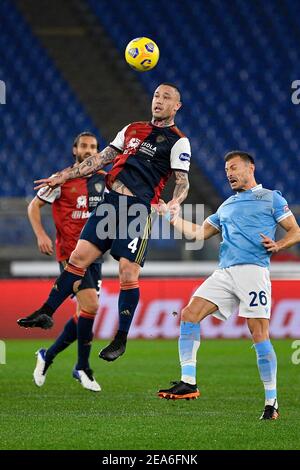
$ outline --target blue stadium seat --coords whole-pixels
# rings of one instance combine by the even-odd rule
[[[6,18],[1,22],[0,49],[1,62],[0,67],[0,79],[5,81],[7,92],[7,102],[5,106],[0,106],[1,131],[0,154],[0,166],[1,174],[5,176],[5,181],[0,187],[0,196],[19,197],[33,195],[33,179],[51,174],[56,170],[69,165],[71,160],[71,147],[74,137],[83,130],[89,130],[99,135],[99,132],[49,57],[11,0],[0,0],[0,18]]]
[[[261,2],[247,2],[240,0],[227,1],[225,10],[223,0],[194,1],[192,11],[187,1],[175,0],[171,3],[160,2],[158,9],[156,0],[109,0],[87,0],[92,11],[111,37],[122,55],[129,40],[135,37],[147,36],[158,42],[162,58],[156,68],[149,73],[136,74],[150,94],[160,81],[174,81],[182,90],[184,106],[177,118],[177,123],[191,139],[193,150],[193,158],[215,186],[221,197],[228,197],[230,190],[224,178],[223,156],[228,150],[239,149],[251,151],[257,159],[257,180],[266,186],[280,189],[292,205],[300,203],[299,181],[300,176],[299,107],[291,105],[291,81],[299,78],[300,49],[300,31],[298,23],[300,12],[300,3],[287,0],[281,3],[268,0]]]

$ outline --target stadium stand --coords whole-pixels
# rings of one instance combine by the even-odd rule
[[[257,179],[266,186],[281,190],[292,206],[299,208],[295,214],[299,217],[300,194],[298,188],[300,173],[299,108],[291,103],[291,84],[298,76],[300,34],[297,22],[300,12],[300,2],[285,1],[245,2],[241,0],[223,3],[219,0],[204,2],[194,2],[192,11],[187,7],[189,2],[174,0],[171,7],[165,2],[161,2],[158,9],[156,0],[109,0],[72,0],[69,8],[80,5],[83,16],[87,10],[92,21],[86,40],[105,48],[112,41],[120,54],[120,60],[128,70],[123,58],[125,47],[129,40],[142,35],[152,37],[160,47],[161,59],[157,67],[150,73],[140,74],[129,70],[133,80],[139,80],[150,97],[156,85],[164,81],[175,82],[182,91],[184,107],[176,118],[177,125],[191,137],[194,161],[211,182],[219,198],[227,197],[231,192],[224,177],[223,158],[224,153],[235,148],[242,148],[254,153],[257,158]],[[0,5],[1,28],[0,41],[0,80],[5,79],[7,91],[7,103],[0,107],[0,167],[3,177],[0,189],[0,208],[1,220],[0,241],[3,247],[0,258],[7,255],[6,245],[13,244],[13,254],[21,239],[26,249],[26,257],[30,258],[36,254],[35,240],[26,217],[26,200],[17,208],[4,198],[32,197],[32,180],[47,175],[70,164],[70,147],[74,135],[86,128],[98,134],[101,128],[102,142],[107,134],[91,112],[87,113],[87,102],[76,92],[71,80],[65,81],[66,75],[46,46],[37,36],[37,25],[29,22],[25,13],[27,2],[23,2],[23,9],[12,0],[1,0]],[[163,247],[165,256],[171,259],[175,250],[175,243],[153,240],[153,247]],[[106,42],[97,32],[94,21],[105,31],[110,40]],[[196,189],[203,184],[196,179],[190,192],[198,195]],[[107,54],[115,61],[115,52],[108,47]],[[117,68],[115,80],[125,75]],[[203,185],[202,192],[209,194]],[[93,63],[89,72],[93,74]]]
[[[87,0],[91,8],[122,54],[128,41],[134,37],[147,36],[155,40],[160,47],[162,59],[151,73],[137,74],[149,92],[161,81],[174,81],[183,91],[184,107],[176,122],[192,139],[193,157],[213,183],[220,196],[227,197],[231,192],[224,178],[222,157],[227,151],[238,148],[253,152],[257,159],[257,179],[266,186],[281,190],[291,204],[300,204],[298,184],[300,174],[299,116],[298,107],[291,104],[291,82],[298,78],[300,30],[296,24],[300,14],[300,4],[291,0],[284,2],[268,0],[264,2],[236,0],[226,3],[226,9],[222,0],[211,0],[207,2],[193,2],[192,12],[188,7],[188,3],[174,0],[170,9],[170,3],[160,2],[158,7],[156,0],[127,0],[121,1]]]
[[[74,136],[83,130],[88,129],[99,134],[93,123],[67,82],[63,78],[17,9],[11,0],[2,0],[0,4],[0,17],[6,20],[1,22],[0,47],[1,56],[0,69],[0,77],[5,77],[7,92],[7,105],[0,107],[1,117],[1,129],[0,164],[1,175],[5,175],[0,188],[0,196],[13,197],[23,197],[33,194],[33,179],[47,175],[57,170],[58,163],[60,168],[70,165],[70,150]]]
[[[200,167],[208,176],[221,196],[226,197],[230,190],[223,178],[223,162],[221,156],[233,147],[247,149],[257,155],[257,177],[266,186],[275,187],[282,191],[291,204],[300,203],[298,187],[300,152],[297,136],[298,109],[290,103],[290,84],[297,76],[299,32],[295,20],[300,14],[300,5],[296,2],[288,1],[284,3],[268,1],[248,3],[238,0],[228,3],[225,15],[219,0],[193,3],[193,16],[179,0],[175,0],[172,9],[162,2],[158,10],[154,0],[142,2],[137,0],[123,1],[86,0],[122,54],[128,39],[134,36],[147,35],[154,38],[159,45],[163,59],[151,73],[137,75],[150,94],[157,82],[164,80],[175,81],[183,91],[184,107],[176,122],[192,137],[193,154]],[[1,168],[7,175],[0,189],[0,196],[23,196],[31,193],[32,177],[48,174],[58,168],[55,161],[60,154],[62,167],[68,163],[68,150],[71,137],[83,128],[96,129],[83,108],[11,1],[5,0],[0,3],[0,15],[7,20],[1,24],[0,47],[2,59],[0,67],[1,76],[6,77],[7,93],[11,98],[2,119],[2,143],[0,151]],[[18,179],[14,158],[18,158]],[[37,152],[41,158],[31,159]]]

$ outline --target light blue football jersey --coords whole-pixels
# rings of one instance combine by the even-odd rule
[[[253,264],[265,267],[269,267],[271,254],[265,248],[262,244],[262,239],[260,233],[274,239],[276,229],[278,222],[293,214],[289,208],[287,202],[278,190],[269,190],[262,187],[262,185],[258,185],[250,190],[239,192],[228,198],[218,209],[216,213],[208,217],[207,221],[222,233],[222,241],[220,245],[219,260],[219,268],[226,268],[240,264]]]

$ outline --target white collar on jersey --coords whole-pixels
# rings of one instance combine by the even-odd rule
[[[254,187],[252,188],[251,189],[252,192],[262,189],[262,184],[259,184]]]

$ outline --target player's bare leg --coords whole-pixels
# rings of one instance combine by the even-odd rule
[[[160,389],[157,395],[161,398],[170,399],[194,399],[199,397],[200,393],[197,387],[196,380],[196,357],[198,349],[200,345],[200,321],[209,315],[217,311],[218,307],[210,301],[200,297],[192,297],[188,305],[181,311],[180,335],[178,343],[181,368],[182,373],[180,382],[171,382],[173,386],[168,389]]]
[[[269,338],[269,320],[264,318],[248,318],[247,320],[248,326],[252,336],[257,357],[257,362],[259,373],[265,389],[265,407],[260,419],[265,420],[274,420],[279,417],[276,385],[277,367],[277,360],[275,352]]]
[[[27,328],[39,327],[47,330],[53,326],[53,321],[52,316],[58,307],[63,303],[66,298],[74,292],[74,286],[77,281],[81,281],[85,274],[86,268],[101,255],[100,250],[93,244],[85,240],[79,240],[75,249],[72,253],[70,259],[61,275],[57,279],[46,302],[36,311],[24,318],[19,319],[17,322],[19,326]]]
[[[139,286],[138,282],[140,270],[140,266],[136,263],[132,262],[125,258],[120,258],[119,265],[120,292],[119,299],[119,327],[116,335],[112,342],[106,347],[99,352],[99,357],[107,361],[113,361],[125,353],[126,347],[127,337],[134,313],[139,301]]]

